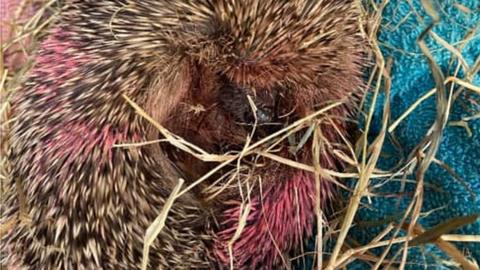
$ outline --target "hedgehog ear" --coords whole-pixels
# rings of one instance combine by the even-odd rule
[[[188,62],[183,61],[176,64],[171,64],[167,70],[163,70],[156,79],[150,86],[147,92],[149,95],[146,100],[146,112],[158,123],[163,124],[167,119],[169,114],[177,107],[179,102],[183,99],[188,92],[191,86],[191,81],[192,79],[191,72]]]

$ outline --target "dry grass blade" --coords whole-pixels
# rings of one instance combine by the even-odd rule
[[[147,229],[144,240],[144,245],[142,262],[141,267],[142,270],[146,270],[148,265],[148,258],[150,247],[160,233],[164,226],[170,210],[184,182],[183,178],[179,180],[178,184],[175,187],[166,201],[164,206],[162,210],[158,216]]]
[[[313,125],[314,129],[314,139],[312,147],[313,160],[314,164],[315,172],[314,170],[315,178],[315,190],[316,198],[314,207],[317,220],[317,230],[316,243],[317,257],[316,255],[317,263],[317,269],[323,269],[323,220],[322,218],[323,214],[321,207],[321,182],[328,179],[331,179],[331,177],[322,177],[321,173],[321,169],[320,161],[321,153],[324,152],[324,143],[320,136],[321,132],[319,125]]]
[[[464,13],[469,14],[473,13],[473,11],[469,8],[463,5],[458,3],[454,3],[453,6],[457,8],[459,10]]]
[[[449,256],[460,265],[463,269],[470,270],[478,270],[479,268],[478,264],[467,259],[466,256],[451,243],[445,241],[443,238],[439,237],[434,240],[434,244],[436,244],[438,248],[445,252]],[[413,226],[413,233],[419,235],[412,240],[412,241],[419,236],[424,235],[425,232],[421,225],[417,224]],[[452,221],[454,223],[460,224],[465,222],[472,221],[472,215],[467,217],[462,217]],[[411,225],[406,224],[406,227],[410,227]],[[477,219],[478,215],[474,218]]]
[[[419,105],[437,92],[437,88],[433,88],[423,95],[417,100],[400,116],[390,125],[388,130],[390,134],[391,133],[395,130],[402,121],[416,109]],[[472,91],[480,94],[480,87],[460,79],[452,76],[445,79],[444,84],[445,85],[452,82],[464,87]]]
[[[372,249],[376,248],[383,247],[390,245],[391,243],[396,244],[404,243],[405,242],[412,239],[412,237],[400,237],[396,238],[393,238],[388,240],[380,241],[362,246],[357,248],[347,250],[339,259],[338,258],[337,265],[344,261],[349,259],[349,258],[355,254],[360,254]],[[334,268],[337,269],[339,268]]]
[[[368,249],[350,248],[344,252],[342,256],[338,259],[337,263],[339,266],[345,262],[350,261],[348,262],[352,262],[351,257],[354,256],[358,256],[368,252]],[[394,227],[394,226],[390,224],[372,240],[369,245],[374,245],[377,243],[387,235]],[[383,258],[382,257],[378,258],[377,256],[377,262],[382,262]]]
[[[432,31],[431,34],[434,39],[440,44],[453,54],[458,59],[464,70],[464,71],[468,71],[470,69],[467,62],[466,61],[463,57],[460,51],[459,51],[453,46],[449,44],[449,43]]]
[[[234,270],[234,263],[233,246],[235,242],[239,239],[243,230],[247,223],[247,219],[251,209],[251,203],[249,202],[241,205],[240,210],[240,216],[238,225],[236,229],[235,233],[229,241],[227,246],[228,248],[229,255],[230,261],[230,269]]]
[[[474,222],[480,217],[480,214],[459,217],[453,218],[442,223],[420,234],[410,241],[410,245],[414,246],[429,243],[436,240],[446,233],[458,228]]]
[[[447,235],[442,235],[441,238],[442,240],[450,242],[467,242],[480,243],[480,235],[472,235],[454,234],[445,234]]]
[[[231,157],[224,155],[213,155],[208,153],[199,147],[170,132],[169,130],[165,128],[151,117],[139,106],[127,96],[123,95],[124,98],[137,112],[140,115],[148,121],[164,136],[166,140],[174,146],[204,161],[224,161],[230,159]]]
[[[467,190],[470,196],[473,200],[476,200],[477,196],[476,192],[473,190],[469,183],[457,174],[454,169],[449,166],[443,162],[436,159],[434,159],[433,162],[441,167],[457,182],[464,187],[465,190]]]
[[[315,167],[286,158],[270,153],[263,151],[256,151],[255,153],[262,156],[283,164],[290,166],[290,167],[314,173],[318,173],[325,177],[333,177],[342,179],[347,178],[351,179],[352,178],[356,179],[360,177],[360,174],[355,172],[351,173],[337,172],[338,171],[322,168],[315,169]],[[372,173],[370,178],[382,178],[391,176],[391,173]],[[333,178],[328,180],[340,186],[345,186],[337,180]]]

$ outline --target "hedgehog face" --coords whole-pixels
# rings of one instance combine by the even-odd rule
[[[252,125],[256,124],[260,126],[266,126],[273,125],[274,121],[278,120],[279,108],[278,109],[280,92],[278,89],[264,90],[257,90],[253,88],[242,87],[234,84],[226,80],[222,80],[222,84],[219,90],[219,94],[218,98],[220,103],[220,107],[227,113],[229,113],[233,121],[234,121],[241,125]]]

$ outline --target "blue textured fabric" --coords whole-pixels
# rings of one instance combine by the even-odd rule
[[[445,130],[436,158],[449,166],[466,182],[462,184],[443,168],[433,163],[425,175],[425,194],[422,213],[431,212],[418,221],[425,228],[430,228],[450,218],[480,213],[480,119],[468,121],[472,133],[470,137],[465,128],[449,125]],[[415,41],[431,20],[421,6],[419,0],[391,0],[384,13],[383,24],[379,39],[385,58],[393,58],[391,97],[391,119],[396,119],[420,97],[434,87],[434,83],[430,67]],[[480,55],[480,0],[446,1],[438,1],[442,21],[432,30],[452,45],[458,46],[469,30],[477,28],[474,36],[461,52],[470,68]],[[387,139],[378,166],[383,169],[391,169],[402,155],[406,156],[419,143],[433,123],[436,116],[435,96],[424,102],[395,129],[394,135],[402,149],[395,148],[391,139]],[[391,181],[371,192],[398,195],[393,197],[372,197],[371,202],[363,200],[363,206],[355,217],[355,224],[367,221],[375,221],[388,219],[399,220],[399,216],[411,201],[411,194],[415,189],[415,183],[406,184],[404,194],[400,194],[400,182]],[[442,263],[440,258],[448,258],[434,244],[409,249],[408,269],[450,269]],[[457,121],[465,117],[480,113],[480,96],[468,90],[470,97],[462,96],[453,106],[449,121]],[[458,62],[450,63],[452,56],[450,52],[430,38],[426,38],[428,45],[446,77],[453,74]],[[358,226],[351,229],[350,234],[360,242],[368,243],[385,227],[368,225],[363,227]],[[480,264],[480,243],[454,243],[458,248],[466,252]],[[380,97],[369,137],[373,139],[381,129],[382,108],[384,97]],[[480,220],[473,224],[460,228],[452,233],[480,235]],[[358,262],[349,265],[348,269],[370,269],[369,265]],[[480,85],[480,76],[476,74],[473,84]],[[469,8],[471,13],[461,11],[462,6]],[[416,12],[423,18],[423,22],[416,17]],[[377,253],[383,250],[372,250]]]

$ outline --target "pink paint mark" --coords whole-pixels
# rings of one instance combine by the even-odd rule
[[[263,269],[270,269],[281,260],[279,252],[284,252],[301,245],[303,238],[311,236],[314,221],[315,185],[313,175],[300,171],[295,173],[291,179],[284,181],[280,180],[263,193],[263,202],[259,196],[252,199],[252,207],[247,219],[247,224],[244,228],[239,239],[233,244],[233,257],[235,269],[252,269],[261,265]],[[225,265],[229,265],[230,261],[228,249],[228,243],[234,235],[237,228],[241,210],[239,202],[223,213],[221,227],[223,228],[216,236],[214,244],[214,252],[218,259]],[[332,188],[329,182],[323,181],[324,185],[321,189],[321,197],[323,202],[327,201],[332,195]],[[277,171],[275,175],[283,175]]]
[[[55,79],[54,85],[58,85],[63,84],[64,80],[72,76],[78,69],[91,60],[89,57],[80,51],[81,44],[69,38],[75,36],[75,34],[58,27],[52,30],[52,34],[42,43],[41,50],[36,59],[36,64],[31,74],[38,76],[46,76],[45,79]]]
[[[118,130],[108,126],[101,128],[82,123],[74,123],[61,126],[56,126],[50,130],[53,138],[45,142],[43,155],[44,154],[50,162],[57,159],[65,159],[63,166],[66,172],[74,163],[84,163],[90,158],[95,148],[100,149],[100,155],[94,158],[98,158],[92,162],[99,166],[112,162],[112,149],[114,144],[127,141],[127,129]]]

